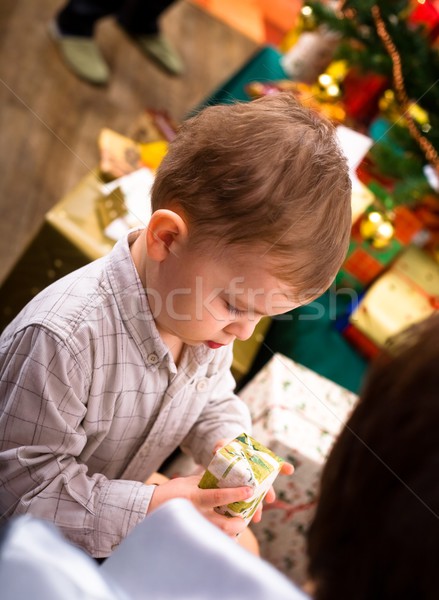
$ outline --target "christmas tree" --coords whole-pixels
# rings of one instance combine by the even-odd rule
[[[379,162],[384,173],[398,177],[403,173],[413,179],[407,182],[413,191],[426,184],[421,169],[428,162],[439,172],[439,60],[439,52],[434,43],[439,30],[439,2],[424,0],[420,2],[393,0],[347,0],[343,2],[330,3],[310,0],[307,4],[318,26],[323,25],[340,34],[340,41],[335,58],[344,59],[347,64],[365,74],[373,73],[388,78],[387,103],[384,98],[381,105],[391,115],[392,122],[384,143],[374,145],[375,160]]]

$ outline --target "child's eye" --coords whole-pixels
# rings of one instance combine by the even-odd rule
[[[236,317],[241,316],[245,314],[245,311],[238,309],[226,301],[226,306],[228,311],[232,316]]]

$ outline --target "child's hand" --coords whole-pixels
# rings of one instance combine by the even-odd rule
[[[214,507],[220,506],[250,498],[253,492],[252,488],[246,486],[234,488],[208,489],[201,489],[197,486],[201,478],[200,476],[190,476],[172,479],[157,486],[153,493],[149,507],[148,512],[152,512],[156,508],[168,500],[175,498],[185,498],[191,501],[194,505],[208,520],[221,529],[229,536],[235,537],[245,529],[245,523],[243,519],[239,517],[230,518],[219,514],[214,511]]]
[[[285,462],[281,465],[280,474],[289,475],[293,474],[295,468],[290,463]],[[271,486],[268,491],[264,499],[264,502],[269,503],[273,503],[276,497],[275,492],[273,486]],[[263,503],[261,503],[256,510],[251,520],[256,523],[260,522],[262,518]],[[221,439],[215,444],[213,452],[214,454],[221,448],[228,444],[232,440]]]

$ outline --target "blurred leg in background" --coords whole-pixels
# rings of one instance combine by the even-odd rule
[[[178,54],[160,31],[158,21],[162,12],[172,4],[172,0],[161,0],[153,2],[146,0],[70,0],[59,12],[49,27],[50,34],[57,44],[64,61],[75,74],[91,83],[100,85],[108,83],[110,73],[107,63],[93,37],[96,23],[101,19],[111,15],[116,17],[119,24],[144,53],[170,74],[179,75],[183,70],[183,64]]]

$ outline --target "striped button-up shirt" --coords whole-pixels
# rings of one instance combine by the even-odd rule
[[[185,347],[178,368],[156,329],[144,290],[132,260],[129,247],[139,233],[134,232],[118,243],[110,254],[56,282],[33,299],[4,332],[0,340],[0,507],[2,518],[28,512],[55,523],[69,539],[96,557],[107,556],[146,514],[154,487],[142,483],[179,446],[191,454],[198,463],[207,465],[218,438],[230,438],[250,428],[250,418],[245,404],[233,394],[234,382],[230,373],[231,347],[211,350],[204,346]]]

